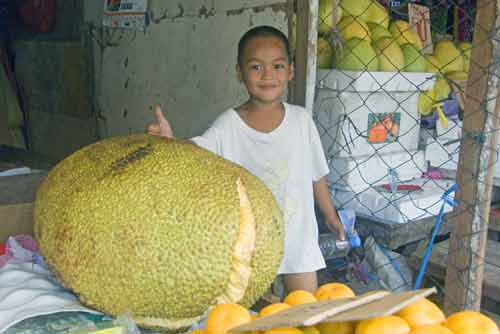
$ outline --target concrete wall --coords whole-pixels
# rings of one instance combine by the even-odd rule
[[[88,0],[85,4],[84,20],[93,39],[95,54],[95,72],[96,108],[99,115],[100,134],[104,137],[143,131],[148,123],[153,120],[152,107],[158,102],[171,122],[177,137],[187,137],[199,134],[207,128],[217,115],[227,108],[239,103],[246,98],[244,89],[236,80],[235,67],[237,41],[249,27],[262,24],[274,25],[286,31],[286,1],[255,0],[251,1],[231,0],[150,1],[150,12],[151,22],[144,32],[100,28],[102,1]]]
[[[244,87],[236,81],[235,69],[237,41],[249,27],[262,24],[274,25],[286,31],[286,0],[186,0],[180,1],[150,0],[150,23],[144,32],[105,28],[101,25],[103,0],[67,0],[60,3],[58,22],[54,33],[43,35],[34,35],[26,31],[19,32],[16,43],[18,77],[25,88],[29,113],[33,148],[35,152],[58,160],[99,138],[144,131],[147,124],[153,120],[152,106],[156,103],[161,104],[178,137],[189,137],[202,133],[222,111],[241,102],[246,98]]]

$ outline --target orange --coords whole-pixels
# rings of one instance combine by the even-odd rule
[[[238,304],[226,303],[228,304],[220,304],[214,307],[214,309],[209,313],[206,324],[205,334],[229,334],[228,330],[235,327],[242,325],[251,321],[252,317],[246,308]]]
[[[435,325],[426,325],[413,328],[410,334],[454,334],[453,332],[446,327],[443,326],[438,324],[433,324]]]
[[[303,304],[316,302],[317,301],[313,294],[307,291],[303,290],[295,290],[287,295],[283,302],[292,306]]]
[[[396,315],[404,319],[409,323],[412,328],[427,325],[439,324],[445,321],[445,316],[439,307],[435,304],[426,298],[423,298],[407,306],[398,312]]]
[[[197,330],[193,330],[188,333],[190,334],[205,334],[204,330],[198,329]]]
[[[355,332],[355,324],[352,322],[326,322],[316,325],[319,330],[321,334],[354,334]]]
[[[264,333],[262,334],[302,334],[303,332],[303,331],[297,328],[289,327],[284,327],[280,328],[275,328],[264,331]]]
[[[498,326],[488,317],[478,312],[472,311],[462,311],[453,314],[447,318],[444,324],[450,330],[455,334],[498,334],[499,330]]]
[[[396,316],[383,316],[375,318],[364,320],[360,322],[356,328],[355,334],[410,334],[410,327],[406,320]]]
[[[261,317],[271,314],[276,313],[285,309],[291,308],[292,307],[288,304],[284,303],[274,303],[265,307],[260,310],[259,315]]]
[[[325,300],[345,298],[351,297],[355,297],[355,293],[347,285],[340,283],[329,283],[323,285],[317,289],[314,295],[318,301]]]

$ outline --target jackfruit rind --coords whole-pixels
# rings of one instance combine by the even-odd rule
[[[272,194],[260,180],[241,167],[185,141],[164,139],[142,134],[102,140],[77,151],[53,168],[38,190],[35,206],[35,232],[43,257],[66,287],[73,289],[84,303],[109,314],[117,315],[129,310],[137,319],[152,319],[169,327],[194,321],[206,311],[228,287],[231,273],[233,251],[240,231],[240,204],[237,182],[240,178],[249,198],[255,223],[255,248],[252,259],[250,279],[244,296],[240,303],[249,307],[266,291],[276,274],[283,252],[284,226],[281,212]]]

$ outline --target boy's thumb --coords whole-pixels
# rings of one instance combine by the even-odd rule
[[[158,105],[156,105],[155,108],[155,113],[157,120],[159,123],[163,123],[167,121],[162,111],[160,106]]]

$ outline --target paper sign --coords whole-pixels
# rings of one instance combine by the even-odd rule
[[[104,0],[103,25],[116,28],[126,28],[144,31],[146,23],[147,5],[147,0]]]
[[[433,54],[433,48],[431,32],[430,19],[430,11],[428,7],[411,3],[408,6],[409,23],[414,28],[415,32],[419,35],[423,45],[423,52],[426,54]]]

